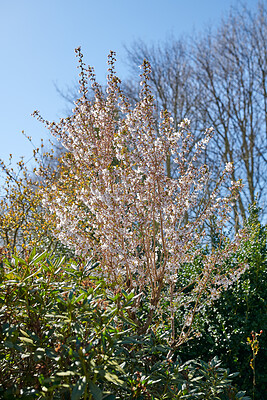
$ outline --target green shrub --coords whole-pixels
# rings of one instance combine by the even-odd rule
[[[36,394],[45,398],[60,398],[60,394],[72,393],[71,399],[77,399],[83,395],[88,399],[88,390],[97,393],[101,391],[94,382],[99,381],[104,388],[106,381],[112,389],[119,385],[123,385],[123,381],[118,378],[118,374],[121,370],[113,353],[113,345],[121,333],[112,322],[118,311],[117,307],[111,301],[107,304],[104,297],[101,282],[89,281],[84,275],[84,270],[79,271],[76,264],[58,259],[54,260],[48,259],[46,254],[33,255],[27,262],[17,258],[5,266],[6,272],[1,286],[1,372],[1,391],[6,394],[4,398],[36,398]]]
[[[221,361],[232,370],[241,372],[236,381],[238,386],[252,395],[253,391],[253,374],[249,364],[252,356],[251,348],[246,341],[252,330],[256,332],[264,331],[259,339],[260,347],[256,362],[256,378],[255,399],[265,400],[267,383],[267,350],[266,346],[267,328],[267,315],[266,311],[267,295],[267,251],[266,246],[267,228],[260,225],[258,221],[258,209],[253,205],[248,223],[248,227],[250,231],[250,239],[236,256],[240,259],[248,260],[249,268],[233,286],[223,292],[220,298],[214,301],[211,307],[203,309],[200,327],[201,336],[189,342],[181,349],[180,356],[185,359],[198,357],[208,360],[217,355]]]
[[[182,365],[179,359],[172,361],[167,357],[170,349],[166,343],[166,332],[158,333],[156,329],[144,335],[137,335],[135,323],[129,317],[127,312],[134,300],[134,294],[119,290],[116,295],[111,296],[104,282],[89,275],[95,264],[81,265],[73,261],[54,257],[50,254],[43,253],[39,255],[33,251],[26,261],[15,257],[10,261],[4,260],[1,268],[0,299],[0,398],[5,399],[107,399],[196,399],[245,399],[244,394],[234,389],[231,385],[232,375],[226,370],[221,368],[219,362],[215,358],[210,364],[191,362]]]

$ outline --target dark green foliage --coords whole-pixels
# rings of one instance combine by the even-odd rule
[[[136,325],[127,315],[135,294],[122,291],[111,297],[104,281],[88,276],[94,265],[83,265],[44,253],[39,255],[34,252],[26,260],[15,258],[11,261],[4,260],[1,272],[0,294],[0,399],[63,399],[67,400],[86,399],[98,400],[133,399],[222,399],[246,399],[245,395],[232,387],[229,371],[220,367],[220,363],[216,358],[210,363],[188,362],[182,366],[178,358],[173,362],[166,357],[170,349],[166,344],[165,334],[151,331],[143,336],[137,335]]]
[[[109,387],[114,390],[115,386],[123,386],[124,382],[117,377],[122,371],[113,352],[113,346],[120,334],[112,322],[118,311],[116,305],[111,302],[106,305],[100,281],[97,287],[94,281],[86,279],[84,275],[84,270],[79,271],[76,264],[64,262],[64,259],[48,260],[46,253],[39,256],[35,255],[26,262],[20,259],[16,259],[6,266],[6,272],[1,287],[1,318],[1,356],[0,363],[1,367],[0,390],[6,398],[36,398],[37,394],[43,398],[62,398],[63,392],[65,397],[71,399],[88,398],[88,389],[92,393],[102,392],[107,382]]]
[[[253,381],[252,370],[249,365],[252,357],[252,351],[246,340],[252,331],[258,332],[264,330],[259,339],[260,347],[256,360],[256,376],[255,399],[260,400],[266,400],[267,376],[267,262],[267,251],[266,247],[267,235],[267,228],[260,225],[258,221],[258,209],[253,205],[248,223],[248,227],[250,231],[250,239],[237,255],[239,259],[248,260],[249,268],[242,276],[240,280],[229,289],[223,292],[220,298],[214,302],[212,306],[203,310],[202,321],[200,328],[201,337],[189,342],[181,349],[180,356],[184,359],[199,357],[203,359],[208,360],[216,355],[233,371],[241,372],[236,381],[239,387],[245,390],[252,396],[253,392]]]

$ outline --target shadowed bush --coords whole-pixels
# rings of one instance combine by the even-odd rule
[[[137,335],[135,323],[129,318],[127,311],[134,299],[134,294],[119,289],[117,295],[111,295],[104,282],[91,276],[91,271],[97,266],[93,262],[83,265],[44,253],[39,255],[33,251],[26,261],[15,257],[10,261],[3,260],[1,271],[0,300],[0,355],[0,399],[104,399],[108,400],[119,399],[245,399],[244,394],[234,389],[230,384],[234,375],[229,375],[229,371],[221,367],[217,358],[208,363],[192,361],[182,365],[179,359],[172,361],[166,357],[170,349],[166,342],[166,331],[160,334],[152,330],[145,335]]]
[[[267,250],[266,245],[267,241],[267,226],[261,226],[258,220],[258,208],[253,205],[248,223],[250,234],[250,239],[240,250],[238,256],[248,260],[249,268],[232,287],[222,293],[221,297],[213,302],[212,306],[204,309],[202,314],[200,331],[202,336],[187,343],[179,353],[184,359],[198,357],[208,360],[216,355],[232,370],[238,370],[240,374],[236,381],[240,387],[248,391],[251,396],[255,390],[255,399],[265,400],[267,381],[267,366],[266,362],[267,356],[266,340],[267,330],[267,315],[266,311],[267,295]],[[253,372],[249,365],[252,357],[252,352],[247,340],[252,331],[259,332],[263,330],[259,339],[260,347],[256,362],[256,385],[253,389]]]

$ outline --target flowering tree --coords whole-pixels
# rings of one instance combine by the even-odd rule
[[[77,254],[96,258],[99,262],[99,271],[107,280],[110,290],[117,292],[121,290],[132,291],[135,295],[128,315],[136,322],[139,332],[146,332],[161,312],[164,303],[171,322],[171,343],[175,347],[187,340],[192,330],[194,317],[203,301],[218,296],[221,287],[227,285],[237,278],[242,269],[233,272],[226,278],[225,261],[234,254],[243,236],[239,235],[231,242],[223,239],[223,230],[227,223],[232,202],[237,198],[241,182],[232,182],[228,195],[223,198],[218,197],[219,188],[232,172],[233,165],[228,162],[209,198],[203,195],[209,179],[209,168],[198,163],[212,135],[212,129],[208,129],[202,139],[196,144],[193,157],[187,157],[194,139],[190,131],[190,124],[187,119],[181,123],[178,131],[173,130],[172,119],[167,111],[163,111],[160,126],[155,131],[154,104],[149,85],[150,64],[145,60],[142,67],[140,101],[132,108],[120,89],[120,82],[114,71],[115,54],[110,52],[107,96],[96,82],[93,69],[84,65],[80,48],[75,50],[79,57],[81,98],[77,102],[72,116],[55,123],[44,121],[36,111],[37,116],[63,144],[67,151],[61,158],[61,172],[52,186],[48,184],[44,194],[43,205],[57,216],[57,227],[55,233],[62,242],[75,249]],[[206,241],[205,222],[212,216],[216,216],[219,245],[208,252],[202,252],[202,246]],[[166,164],[170,156],[177,167],[176,180],[168,176]],[[183,307],[183,326],[177,334],[175,327],[175,314]],[[88,78],[91,82],[95,95],[93,102],[87,99]],[[145,318],[141,319],[139,310],[145,298],[146,303]],[[197,268],[192,267],[197,260],[201,260]]]

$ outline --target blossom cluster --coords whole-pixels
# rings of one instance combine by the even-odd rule
[[[132,314],[133,319],[144,294],[150,302],[144,330],[148,328],[163,299],[169,303],[169,311],[173,321],[175,313],[182,305],[189,311],[185,313],[185,326],[179,338],[172,337],[173,342],[180,343],[187,337],[191,329],[193,318],[205,296],[215,296],[225,284],[223,277],[223,264],[237,249],[240,244],[240,237],[228,243],[223,240],[223,232],[229,218],[232,203],[237,199],[240,183],[232,183],[228,194],[223,198],[219,196],[220,187],[227,181],[234,165],[227,163],[211,194],[207,197],[206,189],[210,174],[208,166],[201,163],[202,156],[213,134],[213,129],[208,129],[196,146],[194,137],[190,131],[190,120],[182,121],[177,132],[173,129],[171,116],[166,111],[162,112],[160,125],[154,119],[154,101],[149,88],[150,64],[145,60],[142,66],[140,100],[133,108],[120,89],[120,82],[114,71],[115,54],[110,52],[107,89],[105,94],[96,82],[93,70],[84,65],[81,52],[77,49],[81,71],[80,77],[81,97],[76,103],[72,116],[57,123],[45,122],[51,131],[65,147],[66,151],[61,160],[61,172],[56,183],[44,193],[43,205],[57,216],[57,227],[55,233],[61,242],[74,249],[77,254],[97,258],[100,263],[99,271],[116,291],[122,287],[140,294],[133,305]],[[220,238],[220,245],[204,255],[201,249],[207,238],[206,225],[212,218],[216,218],[216,233]],[[202,260],[201,269],[194,269],[188,274],[188,265],[192,265],[199,256]],[[170,158],[175,168],[175,179],[167,173],[167,163]],[[94,93],[93,101],[87,98],[87,88],[90,79]],[[183,291],[187,287],[192,287],[189,293]]]

